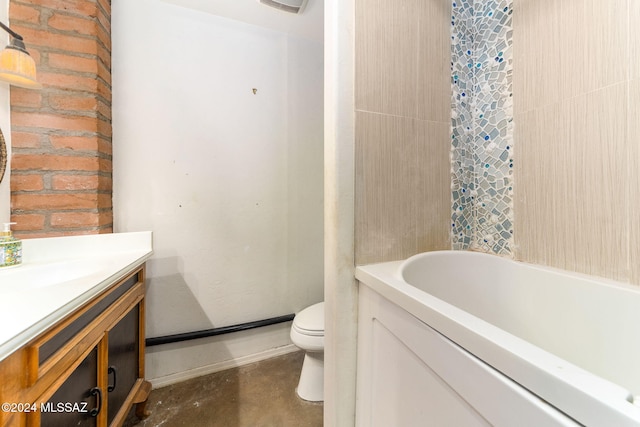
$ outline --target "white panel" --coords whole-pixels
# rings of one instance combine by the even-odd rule
[[[371,426],[464,426],[468,427],[489,425],[486,420],[456,393],[429,365],[428,361],[423,360],[405,345],[379,322],[374,319],[373,329],[374,350],[371,379],[373,394],[371,404],[372,413]]]
[[[357,425],[368,426],[382,418],[385,422],[379,425],[426,426],[459,425],[532,426],[577,426],[574,422],[542,400],[447,339],[417,319],[364,286],[360,286],[360,292]]]

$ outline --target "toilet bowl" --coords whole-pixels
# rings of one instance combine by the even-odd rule
[[[296,391],[299,397],[308,401],[324,401],[324,377],[324,301],[308,307],[298,313],[295,317],[292,324],[290,336],[292,341],[296,346],[305,351],[305,355],[298,385]]]

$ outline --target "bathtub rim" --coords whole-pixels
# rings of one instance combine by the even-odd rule
[[[588,425],[640,426],[640,408],[631,402],[632,396],[627,389],[587,371],[451,304],[413,286],[403,280],[400,269],[408,260],[434,253],[452,253],[456,255],[491,257],[504,261],[575,277],[594,279],[594,277],[519,262],[487,254],[465,251],[435,251],[415,255],[405,260],[357,266],[355,276],[358,281],[404,309],[479,359],[492,366],[527,389],[579,422]],[[610,285],[614,282],[602,279],[602,283]]]

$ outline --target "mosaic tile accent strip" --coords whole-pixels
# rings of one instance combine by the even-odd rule
[[[462,250],[471,249],[511,256],[513,245],[513,114],[512,91],[512,0],[453,0],[452,5],[452,106],[451,129],[452,145],[451,149],[452,181],[452,248]]]

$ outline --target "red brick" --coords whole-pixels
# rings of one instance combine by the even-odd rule
[[[100,226],[100,215],[96,212],[69,212],[67,213],[52,213],[50,222],[53,228],[69,228],[92,227]]]
[[[105,13],[109,16],[111,16],[111,1],[109,0],[98,0],[98,4],[102,7]]]
[[[29,46],[37,46],[63,50],[71,52],[90,54],[96,54],[98,44],[96,38],[85,37],[54,33],[41,29],[37,29],[16,25],[13,30],[21,34],[28,43],[27,47],[29,51]]]
[[[99,208],[105,209],[106,208],[112,208],[112,195],[110,194],[104,194],[100,193],[99,195],[98,193],[98,204]]]
[[[99,162],[97,157],[68,156],[54,155],[27,154],[14,154],[12,160],[12,170],[37,170],[41,171],[54,170],[62,171],[66,170],[89,171],[97,171],[99,166]]]
[[[26,47],[26,49],[31,57],[33,58],[37,69],[42,66],[41,65],[41,53],[39,49],[33,46],[29,45],[28,41],[25,41]],[[38,72],[36,69],[36,77],[37,79]]]
[[[94,20],[83,17],[70,15],[66,15],[58,13],[54,13],[48,20],[47,23],[49,26],[58,30],[76,33],[86,35],[97,37],[97,24]]]
[[[11,22],[20,21],[36,24],[39,23],[40,17],[40,11],[38,8],[23,4],[18,4],[14,2],[10,2],[9,10],[9,14]]]
[[[98,80],[97,89],[97,93],[103,97],[104,97],[104,99],[110,103],[112,100],[112,91],[111,87],[109,83],[106,83],[101,80]]]
[[[100,26],[104,29],[105,33],[110,33],[111,27],[111,22],[110,17],[106,15],[102,9],[98,8],[97,19],[99,26]]]
[[[100,142],[97,136],[90,137],[80,136],[66,136],[50,135],[50,141],[53,147],[57,149],[68,149],[81,151],[90,150],[99,150],[99,146]]]
[[[98,133],[103,136],[106,137],[111,137],[112,135],[112,128],[111,123],[103,120],[98,120]]]
[[[41,72],[38,77],[38,81],[44,85],[50,87],[80,91],[98,92],[98,83],[96,79],[92,77],[87,77],[70,74],[61,73]]]
[[[11,120],[12,127],[29,127],[53,129],[76,131],[98,132],[98,128],[97,119],[88,117],[39,113],[25,112],[20,112],[12,111]]]
[[[29,210],[64,210],[87,209],[96,208],[98,204],[98,195],[94,193],[47,194],[43,194],[13,193],[11,199],[12,211]]]
[[[52,177],[52,189],[55,190],[97,190],[99,186],[99,177],[96,175],[69,175],[57,174]]]
[[[113,151],[113,148],[112,143],[110,139],[106,140],[103,138],[99,138],[98,141],[98,152],[103,154],[112,155]]]
[[[66,54],[56,53],[51,52],[48,56],[48,63],[50,67],[56,68],[64,70],[68,70],[98,74],[99,72],[98,67],[98,63],[95,58],[89,58]]]
[[[111,5],[109,0],[11,0],[12,28],[25,37],[27,46],[38,67],[38,79],[44,86],[43,90],[34,93],[13,91],[11,120],[15,150],[12,162],[13,174],[12,213],[16,219],[22,218],[23,224],[18,231],[24,238],[103,233],[113,232],[112,192],[113,186],[112,173],[111,78]],[[43,174],[28,171],[61,171],[51,173],[51,188],[47,188]],[[37,148],[39,153],[26,153],[19,148]],[[55,113],[42,111],[42,107],[55,109]]]
[[[41,144],[41,140],[42,136],[38,134],[31,133],[25,132],[17,132],[13,131],[11,134],[11,141],[12,147],[17,148],[38,148]]]
[[[110,173],[113,169],[112,161],[107,159],[100,158],[99,161],[99,171],[102,172],[106,173]]]
[[[102,46],[98,45],[97,48],[97,54],[100,61],[105,65],[107,69],[111,69],[111,53],[110,49],[108,49]]]
[[[45,222],[45,215],[41,214],[12,214],[11,217],[11,221],[17,223],[11,227],[16,231],[35,230],[40,230],[44,228]]]
[[[113,181],[111,177],[112,176],[104,176],[100,175],[99,178],[98,190],[111,192],[113,188]]]
[[[43,176],[38,174],[30,174],[26,175],[13,173],[11,177],[10,183],[11,191],[42,191],[44,188],[44,183]]]
[[[97,110],[97,104],[98,102],[96,98],[92,96],[81,96],[59,95],[49,95],[49,105],[55,109],[59,110],[80,111],[84,112],[88,111],[92,112]]]
[[[112,48],[111,38],[110,27],[105,29],[102,25],[98,25],[96,29],[98,39],[110,52]]]
[[[101,227],[108,229],[112,229],[113,221],[113,214],[112,209],[108,208],[110,209],[100,210],[100,223]]]
[[[12,106],[39,108],[42,106],[42,96],[41,92],[33,90],[23,89],[17,87],[13,87],[11,91],[10,97]]]
[[[79,0],[38,0],[38,4],[40,7],[66,11],[70,13],[74,13],[80,15],[84,15],[96,18],[97,8],[95,1]]]
[[[102,78],[107,84],[111,85],[111,71],[108,69],[106,67],[102,62],[103,61],[99,61],[97,62],[98,66],[97,69],[99,70],[97,71],[98,77]]]
[[[106,118],[111,121],[112,115],[112,110],[111,105],[107,105],[107,104],[101,101],[98,101],[97,108],[97,112],[101,114]]]

